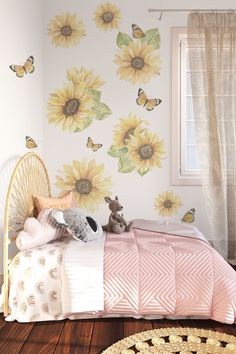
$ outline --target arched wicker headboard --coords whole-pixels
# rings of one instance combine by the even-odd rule
[[[22,229],[26,218],[34,215],[33,195],[37,195],[46,197],[50,196],[50,185],[48,173],[43,160],[36,154],[32,152],[29,152],[22,157],[17,164],[12,174],[9,185],[6,199],[4,221],[4,253],[3,257],[4,273],[4,317],[9,313],[8,302],[8,290],[9,285],[8,282],[9,246],[15,241],[15,237],[18,231]]]

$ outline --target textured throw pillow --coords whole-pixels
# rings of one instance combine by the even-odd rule
[[[98,239],[103,233],[102,227],[99,222],[94,219],[94,217],[83,212],[77,208],[68,208],[64,210],[53,210],[50,215],[55,224],[58,228],[65,229],[77,240],[81,240],[84,242],[86,242]]]
[[[38,210],[39,213],[42,209],[50,208],[51,209],[64,209],[72,207],[72,203],[73,195],[72,191],[70,191],[64,195],[60,197],[48,198],[46,197],[34,196],[34,203]]]

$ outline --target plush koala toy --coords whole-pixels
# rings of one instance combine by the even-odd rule
[[[52,210],[50,215],[53,221],[58,227],[67,229],[70,234],[77,240],[81,240],[84,242],[92,241],[100,237],[103,232],[101,225],[91,216],[87,215],[77,208],[69,208],[62,210]]]

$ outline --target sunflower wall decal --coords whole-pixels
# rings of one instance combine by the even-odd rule
[[[150,169],[157,167],[162,168],[161,161],[165,154],[164,144],[162,140],[159,139],[157,135],[146,130],[141,133],[142,134],[137,134],[131,135],[129,145],[128,152],[128,156],[134,165],[138,172],[142,175],[146,174]]]
[[[118,166],[118,171],[122,173],[128,173],[135,170],[142,176],[144,175],[152,169],[156,167],[161,167],[161,162],[165,155],[164,143],[157,135],[151,132],[143,125],[148,123],[135,115],[132,112],[129,116],[120,119],[120,124],[115,127],[113,134],[113,143],[108,151],[108,154],[113,157],[119,159]]]
[[[107,2],[108,3],[101,4],[97,9],[94,15],[94,20],[98,28],[104,31],[109,31],[120,28],[119,27],[119,26],[121,18],[121,14],[119,9],[114,4]]]
[[[52,94],[51,92],[48,102],[48,122],[56,125],[60,125],[63,130],[67,130],[73,132],[79,132],[87,128],[92,122],[94,118],[101,120],[112,114],[110,108],[104,103],[100,101],[101,95],[100,87],[105,83],[99,76],[94,74],[93,71],[88,71],[83,67],[79,69],[73,68],[67,71],[66,79],[68,80],[67,85],[60,89],[56,89]]]
[[[121,32],[118,33],[116,42],[119,49],[115,55],[115,59],[114,62],[119,66],[117,70],[117,74],[120,79],[124,79],[131,82],[132,84],[141,83],[147,84],[153,76],[160,75],[160,56],[156,51],[160,46],[160,34],[158,28],[154,28],[145,32],[142,37],[132,37],[128,34]]]
[[[104,197],[111,195],[110,189],[112,184],[112,180],[110,176],[104,178],[104,164],[96,164],[94,159],[89,161],[85,160],[80,161],[74,160],[71,165],[63,164],[63,171],[60,171],[56,178],[55,186],[61,190],[61,194],[69,190],[72,190],[76,201],[79,208],[86,209],[92,211],[98,209],[99,205],[104,202]]]
[[[162,193],[157,196],[154,202],[154,206],[159,215],[165,217],[169,217],[174,215],[177,214],[177,213],[179,209],[182,204],[181,198],[177,195],[176,195],[171,191],[167,191]]]
[[[67,13],[60,15],[55,16],[48,25],[48,30],[47,34],[52,37],[52,44],[56,46],[56,47],[60,47],[67,48],[72,46],[76,46],[80,41],[86,34],[85,27],[83,23],[76,14],[72,14],[68,12]]]

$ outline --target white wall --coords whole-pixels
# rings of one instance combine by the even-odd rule
[[[63,164],[71,164],[73,160],[89,159],[96,158],[96,163],[105,163],[106,175],[111,175],[113,183],[112,194],[119,196],[124,205],[124,215],[127,219],[138,218],[144,218],[155,219],[159,217],[153,206],[154,199],[158,194],[170,189],[181,197],[183,205],[172,219],[179,220],[187,210],[193,207],[196,209],[196,226],[209,237],[209,228],[205,212],[203,195],[199,186],[171,186],[171,179],[171,38],[171,27],[181,27],[187,25],[187,13],[182,12],[164,13],[160,22],[158,18],[160,13],[148,13],[148,8],[224,8],[235,8],[235,0],[227,0],[223,2],[219,0],[179,1],[125,1],[117,0],[111,1],[121,10],[122,18],[119,31],[131,34],[131,24],[135,23],[145,30],[159,26],[161,37],[161,45],[160,49],[161,63],[161,75],[152,79],[147,85],[139,84],[133,85],[124,80],[120,80],[116,74],[117,67],[114,63],[114,57],[117,49],[116,42],[117,30],[110,32],[103,32],[96,27],[93,17],[98,5],[105,3],[100,0],[89,0],[85,1],[71,0],[53,0],[47,3],[45,22],[45,27],[54,16],[67,12],[76,13],[86,26],[86,37],[82,39],[78,46],[66,49],[54,47],[51,43],[51,39],[45,35],[45,57],[48,65],[45,69],[45,108],[50,94],[57,88],[62,88],[66,81],[65,72],[73,66],[79,68],[83,66],[101,76],[106,82],[102,89],[102,97],[112,110],[112,115],[102,121],[96,121],[88,128],[79,133],[63,132],[60,128],[46,122],[45,135],[45,156],[52,183],[55,184],[55,177],[59,170],[63,170]],[[117,172],[117,160],[107,155],[107,151],[112,142],[112,133],[121,116],[126,116],[132,111],[138,116],[148,120],[150,129],[164,140],[167,154],[166,158],[163,162],[163,168],[158,168],[142,177],[135,172],[123,174]],[[162,104],[149,113],[135,104],[135,94],[140,86],[152,97],[158,97],[162,99]],[[103,148],[95,154],[84,147],[88,136],[92,136],[95,141],[103,144]],[[107,221],[109,213],[107,206],[104,202],[95,213],[103,224]],[[53,185],[53,191],[55,195],[59,192]]]
[[[9,181],[9,176],[18,158],[26,153],[25,142],[25,135],[33,136],[39,144],[39,153],[42,154],[43,142],[43,127],[44,123],[43,118],[43,60],[42,42],[43,36],[43,1],[20,0],[8,0],[6,1],[1,1],[0,22],[1,44],[0,67],[0,105],[1,109],[0,118],[0,248],[2,251],[4,206],[7,186]],[[9,69],[9,65],[16,64],[24,65],[25,60],[32,54],[35,60],[35,72],[22,78],[17,78],[14,72]],[[0,256],[0,273],[2,273],[2,256]]]

